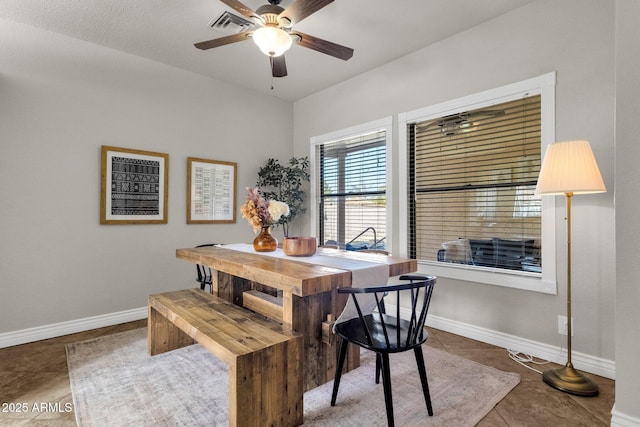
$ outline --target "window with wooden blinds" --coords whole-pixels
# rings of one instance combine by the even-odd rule
[[[322,244],[329,244],[352,250],[369,249],[384,249],[386,242],[386,130],[381,130],[322,144],[315,145],[315,164],[319,166],[317,173],[317,189],[319,212],[319,239]]]
[[[541,96],[535,95],[499,104],[419,122],[408,125],[409,175],[409,255],[418,259],[541,273],[541,201],[534,193],[541,162]]]

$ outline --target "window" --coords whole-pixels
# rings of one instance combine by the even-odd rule
[[[312,139],[312,197],[314,201],[313,215],[316,221],[315,227],[320,244],[333,245],[350,250],[375,249],[388,249],[387,230],[388,211],[387,202],[387,163],[388,153],[387,146],[389,134],[390,119],[346,130],[338,133]]]
[[[541,200],[533,196],[541,163],[540,126],[540,95],[525,96],[521,99],[415,123],[410,126],[409,154],[414,160],[409,178],[415,201],[415,214],[411,219],[410,253],[418,259],[469,264],[479,266],[540,272],[541,213],[525,209],[525,200],[534,205]],[[463,252],[454,250],[462,244]]]
[[[429,264],[428,271],[440,276],[552,293],[556,292],[554,233],[552,201],[547,203],[534,195],[544,145],[553,142],[553,114],[555,74],[554,73],[403,115],[398,122],[406,129],[406,136],[401,139],[401,151],[407,155],[406,192],[406,239],[407,255],[418,259],[421,264]]]

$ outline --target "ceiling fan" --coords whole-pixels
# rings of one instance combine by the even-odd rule
[[[334,1],[335,0],[295,0],[286,10],[279,6],[280,0],[267,0],[271,4],[264,5],[254,11],[237,0],[220,0],[225,4],[251,20],[256,24],[257,29],[241,32],[236,34],[193,44],[198,49],[205,50],[245,40],[252,38],[262,52],[269,56],[273,77],[282,77],[287,76],[287,71],[284,52],[290,48],[293,43],[346,61],[353,56],[353,49],[291,29],[295,25],[307,17]]]

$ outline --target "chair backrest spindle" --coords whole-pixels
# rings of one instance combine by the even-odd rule
[[[371,335],[371,330],[370,332],[368,325],[364,322],[363,318],[364,319],[360,305],[355,295],[356,294],[351,294],[352,298],[358,314],[360,320],[361,319],[362,320],[366,338],[367,338],[369,345],[373,345],[373,341]]]
[[[379,297],[380,292],[374,292],[374,297],[376,301],[377,311],[378,309],[379,324],[382,325],[383,334],[384,336],[386,345],[390,347],[390,342],[386,325],[386,322],[384,321],[385,309],[382,301],[384,297],[384,293],[382,293],[382,298]]]

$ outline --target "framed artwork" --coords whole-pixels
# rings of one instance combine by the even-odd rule
[[[102,146],[101,161],[101,199],[100,224],[167,224],[168,180],[168,154],[107,146]]]
[[[236,223],[236,191],[237,163],[188,157],[187,162],[187,224],[210,223]]]

